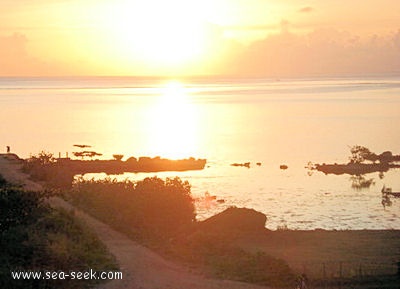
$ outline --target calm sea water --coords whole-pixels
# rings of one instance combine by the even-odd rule
[[[56,79],[34,78],[0,78],[0,149],[5,150],[6,145],[23,158],[43,150],[64,156],[78,150],[72,144],[89,144],[107,160],[117,153],[129,156],[159,156],[171,158],[193,157],[208,158],[207,166],[203,171],[127,174],[116,177],[136,180],[155,175],[161,177],[178,176],[192,183],[192,192],[195,197],[202,197],[206,191],[224,200],[224,204],[199,200],[197,204],[198,219],[203,219],[231,206],[255,208],[268,216],[267,227],[273,229],[283,225],[295,229],[375,229],[400,228],[400,200],[392,199],[392,205],[383,207],[380,190],[384,184],[400,192],[399,170],[392,170],[379,177],[378,173],[366,175],[365,179],[373,179],[371,187],[360,190],[352,188],[353,181],[349,175],[334,176],[315,172],[311,175],[305,167],[309,161],[316,163],[343,163],[348,161],[350,145],[363,145],[378,153],[388,150],[400,155],[400,77],[372,78],[270,80],[262,79],[162,79],[140,78],[60,78]],[[235,163],[251,162],[251,169],[229,166]],[[289,165],[287,170],[279,170],[281,164]]]

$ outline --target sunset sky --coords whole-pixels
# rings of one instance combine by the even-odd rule
[[[181,0],[155,0],[139,1],[117,0],[1,0],[0,21],[0,76],[120,75],[219,75],[258,76],[354,75],[400,73],[400,2],[395,0],[364,1],[358,0],[343,1],[331,0],[205,0],[201,1]]]

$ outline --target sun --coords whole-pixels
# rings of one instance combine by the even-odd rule
[[[131,58],[138,59],[146,63],[162,66],[177,66],[186,64],[198,60],[205,52],[206,32],[204,14],[199,5],[193,5],[193,1],[179,0],[166,1],[158,0],[149,0],[147,1],[121,1],[121,4],[116,7],[113,12],[114,17],[109,20],[109,28],[113,41],[110,45],[117,46],[118,50],[126,58]]]
[[[180,82],[173,81],[166,84],[163,89],[162,94],[157,97],[148,111],[147,127],[148,143],[147,148],[152,154],[173,159],[185,158],[197,155],[198,143],[198,112],[196,104],[190,101],[190,97],[185,88]]]

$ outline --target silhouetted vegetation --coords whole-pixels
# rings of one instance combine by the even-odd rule
[[[324,172],[326,174],[339,174],[362,175],[369,173],[376,172],[386,172],[390,169],[395,168],[400,168],[400,155],[393,155],[392,152],[388,151],[383,152],[379,155],[370,151],[367,147],[356,145],[350,148],[351,155],[349,158],[349,163],[345,164],[324,164],[326,163],[313,165],[310,162],[308,168],[312,170],[316,170]]]
[[[25,172],[30,174],[32,178],[36,180],[43,181],[47,180],[50,172],[48,168],[50,163],[51,164],[55,162],[55,160],[54,155],[50,153],[45,151],[41,151],[40,153],[36,155],[32,155],[30,158],[25,160],[24,163],[22,170]]]
[[[125,155],[119,154],[114,154],[113,157],[115,160],[120,161],[121,161],[124,156]]]
[[[102,154],[100,153],[98,153],[94,151],[83,151],[79,152],[73,152],[74,156],[79,157],[83,159],[86,157],[91,158],[91,159],[96,156],[102,156]]]
[[[117,268],[112,258],[107,254],[106,249],[93,234],[70,214],[64,211],[51,209],[45,200],[51,193],[26,191],[20,188],[2,182],[0,190],[0,288],[44,288],[48,289],[55,288],[87,288],[94,281],[54,280],[13,280],[11,274],[11,270],[15,271],[32,270],[44,272],[61,270],[65,272],[73,271],[84,271],[90,268],[94,270],[113,270]]]
[[[167,178],[165,181],[156,177],[145,179],[136,183],[130,181],[120,182],[109,179],[96,181],[79,179],[74,185],[70,195],[72,203],[84,209],[93,215],[119,229],[130,236],[140,240],[146,240],[150,242],[161,241],[167,239],[180,229],[191,224],[195,221],[195,215],[194,202],[191,195],[189,183],[178,178]]]
[[[365,160],[369,160],[373,161],[373,162],[377,160],[376,155],[377,154],[372,153],[369,149],[363,146],[357,145],[356,145],[350,148],[351,155],[350,158],[349,157],[351,163],[361,163],[365,161]]]
[[[4,187],[7,183],[3,176],[1,174],[0,176],[0,187]]]
[[[40,181],[45,183],[48,187],[57,188],[69,188],[73,179],[73,175],[69,174],[64,170],[60,170],[58,164],[52,154],[48,152],[42,151],[38,155],[34,155],[24,161],[22,168],[23,172],[29,174],[32,179],[36,181]]]
[[[68,158],[62,159],[54,159],[52,154],[43,151],[37,155],[33,156],[26,160],[24,160],[23,171],[29,174],[34,181],[43,181],[46,186],[53,188],[70,189],[75,175],[83,175],[87,173],[96,173],[119,174],[126,172],[144,172],[175,171],[198,170],[203,169],[206,163],[206,159],[198,159],[190,158],[178,160],[171,160],[158,157],[153,158],[145,157],[141,157],[138,159],[131,157],[126,161],[122,161],[123,155],[114,155],[114,160],[73,160]],[[100,154],[89,151],[74,153],[77,157],[93,157]]]
[[[350,148],[351,154],[350,161],[352,163],[362,163],[366,161],[369,161],[373,163],[376,163],[377,161],[382,164],[386,164],[400,161],[400,155],[395,155],[390,151],[385,151],[378,155],[378,154],[372,152],[367,148],[363,146],[357,145],[356,145]]]

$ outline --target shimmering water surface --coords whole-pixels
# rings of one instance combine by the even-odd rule
[[[202,219],[233,205],[249,207],[263,212],[268,216],[267,227],[273,229],[279,226],[302,229],[373,229],[400,228],[400,199],[392,199],[392,205],[383,207],[380,190],[384,184],[400,192],[399,170],[392,170],[381,176],[376,172],[363,177],[374,180],[369,188],[359,190],[352,188],[353,181],[349,175],[334,176],[315,172],[311,175],[305,167],[309,161],[316,163],[343,163],[348,161],[349,146],[362,145],[377,153],[389,150],[400,155],[400,77],[372,78],[270,80],[266,79],[161,79],[139,78],[70,78],[46,79],[0,78],[0,148],[10,144],[12,150],[24,158],[43,150],[64,156],[77,150],[72,144],[89,144],[106,159],[117,153],[129,156],[158,156],[173,158],[193,157],[208,158],[207,167],[201,171],[125,174],[116,177],[138,180],[148,176],[178,176],[192,183],[192,192],[195,197],[202,197],[206,191],[224,200],[223,204],[201,200],[197,201],[198,218]],[[251,169],[229,166],[235,163],[251,162]],[[289,165],[287,170],[279,170],[281,164]]]

